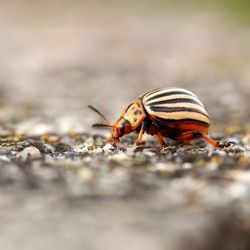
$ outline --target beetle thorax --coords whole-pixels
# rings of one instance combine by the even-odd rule
[[[141,99],[137,99],[128,106],[123,112],[121,116],[118,120],[113,126],[112,134],[110,139],[114,141],[118,140],[121,137],[125,134],[128,134],[136,130],[142,123],[146,116]]]
[[[139,98],[133,102],[126,108],[122,114],[122,116],[125,120],[129,121],[131,128],[132,131],[134,131],[141,125],[143,121],[146,117],[146,115],[142,102],[140,98]]]

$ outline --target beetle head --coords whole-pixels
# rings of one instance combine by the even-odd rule
[[[112,128],[112,131],[109,141],[115,142],[119,140],[119,138],[126,134],[130,133],[132,131],[131,126],[129,121],[122,117],[113,125],[109,122],[105,116],[98,110],[92,106],[90,105],[87,106],[93,111],[100,115],[105,122],[104,124],[100,123],[93,124],[92,127],[98,128],[101,127]]]
[[[129,121],[122,117],[112,126],[112,133],[110,137],[110,141],[116,141],[125,134],[128,134],[132,132],[132,129]]]
[[[92,106],[89,105],[88,107],[95,112],[100,115],[105,122],[105,124],[94,124],[93,127],[107,127],[112,128],[112,132],[110,137],[109,140],[113,142],[115,142],[119,140],[119,138],[126,134],[128,134],[132,132],[137,130],[137,129],[142,123],[146,116],[141,99],[137,99],[129,105],[128,106],[123,112],[120,118],[118,119],[116,123],[112,125],[106,118],[102,113]]]

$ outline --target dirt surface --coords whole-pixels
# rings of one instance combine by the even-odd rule
[[[183,8],[179,6],[157,5],[123,4],[74,1],[25,1],[0,2],[0,25],[1,31],[0,54],[0,233],[0,249],[10,250],[21,249],[33,249],[140,250],[163,249],[180,250],[188,248],[195,250],[205,249],[250,249],[250,112],[249,108],[250,90],[250,55],[249,51],[250,33],[247,23],[242,23],[219,10]],[[145,136],[143,146],[135,147],[136,135],[127,136],[116,146],[109,144],[106,139],[110,131],[93,130],[91,124],[99,121],[99,117],[86,108],[91,104],[101,109],[111,121],[116,120],[125,106],[134,98],[146,91],[163,86],[179,86],[194,91],[206,106],[211,119],[210,137],[225,143],[227,147],[214,149],[201,140],[189,145],[180,145],[170,140],[167,147],[161,149],[152,136]]]

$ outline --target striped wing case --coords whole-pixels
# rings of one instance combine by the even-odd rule
[[[192,121],[196,122],[200,122],[204,124],[209,125],[209,118],[204,106],[198,98],[198,97],[191,92],[185,89],[181,88],[162,88],[147,93],[142,96],[142,101],[145,108],[148,114],[156,120],[160,120],[164,122]]]

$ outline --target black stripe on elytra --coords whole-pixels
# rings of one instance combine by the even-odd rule
[[[203,107],[203,105],[198,101],[194,99],[188,98],[174,98],[176,99],[171,99],[159,101],[153,102],[147,105],[152,106],[162,104],[167,104],[182,103],[189,103],[196,104],[201,107]]]
[[[155,89],[155,90],[145,93],[144,96],[147,96],[155,93],[162,90],[163,89]]]
[[[164,92],[157,95],[151,97],[147,99],[146,98],[147,102],[153,100],[157,98],[166,97],[164,96],[178,95],[180,94],[192,96],[196,97],[192,94],[184,91],[173,91],[171,92]]]
[[[164,112],[168,113],[179,112],[191,112],[198,113],[208,118],[208,115],[204,113],[199,110],[193,108],[181,107],[168,107],[154,106],[150,106],[150,109],[155,112]]]
[[[205,126],[209,126],[209,124],[203,121],[192,119],[186,119],[188,118],[180,119],[166,119],[158,117],[156,117],[155,120],[159,122],[172,123],[186,123],[184,122],[190,123],[195,122],[201,124]]]

